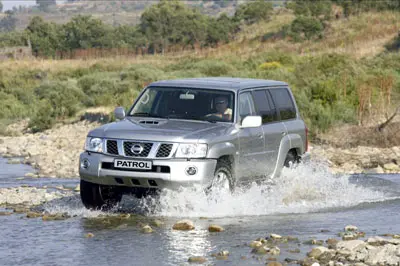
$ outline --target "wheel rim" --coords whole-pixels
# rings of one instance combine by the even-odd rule
[[[230,189],[230,185],[229,181],[228,176],[224,171],[220,171],[216,173],[214,180],[215,180],[213,186],[217,187],[219,189],[228,190]]]

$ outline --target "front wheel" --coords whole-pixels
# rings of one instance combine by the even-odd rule
[[[219,190],[228,191],[232,193],[234,191],[235,185],[232,167],[231,163],[227,160],[219,160],[217,163],[216,169],[214,173],[214,177],[210,185],[206,188],[206,192],[209,193],[212,191]]]
[[[88,209],[98,210],[99,209],[104,210],[108,210],[114,207],[121,201],[122,197],[122,193],[119,192],[118,189],[111,186],[105,186],[96,184],[81,180],[80,183],[80,194],[83,205]]]

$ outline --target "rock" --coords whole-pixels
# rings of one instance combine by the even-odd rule
[[[118,216],[118,217],[122,219],[129,219],[131,216],[131,214],[127,213],[123,213]]]
[[[37,218],[42,216],[42,214],[40,213],[32,212],[28,212],[26,216],[28,218]]]
[[[396,234],[392,236],[394,237],[392,238],[399,239],[400,239],[400,234]]]
[[[327,252],[329,252],[329,249],[325,247],[321,246],[314,248],[308,253],[307,254],[308,257],[311,257],[317,259],[324,253]]]
[[[347,225],[344,229],[346,232],[351,231],[353,232],[358,231],[358,227],[357,227],[353,225]]]
[[[310,245],[323,245],[324,241],[322,240],[311,239],[311,240],[304,241],[303,244]]]
[[[280,253],[280,249],[277,247],[272,247],[274,248],[270,249],[269,254],[274,256],[275,255],[279,255]]]
[[[224,228],[220,226],[216,225],[211,225],[208,227],[208,231],[211,232],[220,232],[224,231]]]
[[[339,240],[332,238],[330,238],[326,240],[326,243],[330,246],[336,246],[336,245],[339,241]]]
[[[400,167],[397,165],[393,163],[386,163],[388,164],[384,164],[383,167],[386,170],[392,171],[396,171],[400,170]]]
[[[71,217],[68,214],[64,213],[60,214],[62,213],[58,213],[56,214],[46,214],[42,216],[42,220],[45,221],[56,221],[65,220]]]
[[[225,250],[221,251],[216,255],[221,256],[229,256],[230,252],[229,254],[229,251]]]
[[[90,233],[85,234],[86,239],[87,238],[91,238],[94,237],[94,234],[89,232]]]
[[[342,240],[348,241],[350,240],[354,240],[358,239],[358,235],[356,234],[345,234],[347,235],[343,235]]]
[[[265,246],[261,246],[261,247],[254,248],[251,252],[259,255],[263,255],[269,253],[270,250],[271,249]]]
[[[336,246],[337,250],[345,251],[354,252],[361,249],[365,248],[367,244],[364,241],[360,240],[351,240],[347,241],[342,241],[338,242]]]
[[[75,187],[74,191],[76,192],[80,192],[80,184],[79,184]]]
[[[2,211],[0,212],[0,216],[7,216],[12,214],[12,212],[8,212]]]
[[[206,262],[207,261],[206,258],[205,258],[201,256],[192,256],[194,257],[189,257],[188,262],[192,263],[196,263],[201,264]]]
[[[196,227],[194,227],[194,223],[192,221],[188,220],[182,220],[180,221],[179,221],[173,225],[173,229],[176,230],[192,230]]]
[[[156,219],[152,221],[152,225],[157,227],[161,227],[164,223],[160,220]]]
[[[300,249],[296,248],[297,249],[289,250],[287,251],[290,253],[300,253],[301,252]]]
[[[366,242],[367,242],[368,245],[375,246],[382,246],[386,244],[387,242],[388,244],[388,240],[381,237],[370,237],[372,238],[368,238]]]
[[[248,245],[252,248],[257,248],[262,246],[263,245],[261,241],[253,241]]]
[[[141,232],[144,233],[152,233],[153,231],[153,229],[148,225],[146,225],[142,227]]]
[[[383,174],[384,172],[383,168],[380,166],[375,167],[377,168],[372,168],[364,169],[363,173],[366,174]]]
[[[282,264],[278,262],[277,262],[273,261],[275,262],[270,262],[266,265],[269,266],[282,266]]]
[[[7,162],[7,164],[19,164],[22,162],[18,159],[9,159]]]
[[[387,244],[387,245],[379,247],[375,249],[369,251],[364,261],[367,265],[399,265],[400,263],[400,258],[398,255],[397,246],[391,244]]]
[[[282,239],[282,236],[281,236],[277,234],[270,234],[270,237],[275,240],[279,240]]]

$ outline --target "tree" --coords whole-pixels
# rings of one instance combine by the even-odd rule
[[[326,20],[330,19],[331,16],[332,4],[329,0],[328,1],[324,0],[325,1],[313,0],[295,0],[293,5],[292,6],[293,9],[296,16],[310,16],[321,19],[322,20]]]
[[[43,20],[43,18],[39,16],[34,16],[31,20],[26,30],[31,41],[33,55],[34,54],[37,56],[54,56],[57,50],[62,49],[62,45],[61,38],[62,34],[61,27],[54,23],[50,23]]]
[[[237,22],[238,21],[244,20],[247,24],[252,24],[262,20],[268,21],[270,18],[271,13],[273,9],[273,5],[269,1],[261,0],[258,0],[254,1],[249,1],[248,3],[242,4],[238,7],[235,13],[234,18]]]
[[[63,25],[64,41],[64,47],[71,50],[74,49],[83,49],[99,47],[114,47],[113,43],[115,41],[112,37],[111,30],[110,26],[106,25],[99,19],[92,18],[91,16],[79,15],[72,18],[71,21]]]
[[[7,15],[3,18],[0,21],[0,32],[10,32],[15,30],[16,28],[17,19],[12,11],[7,11],[6,13]]]
[[[3,10],[3,5],[1,1],[0,2],[0,12],[4,11]]]
[[[36,4],[40,7],[38,8],[44,11],[48,11],[49,7],[57,5],[56,0],[36,0]]]
[[[187,7],[181,2],[177,0],[162,0],[157,4],[151,6],[143,12],[140,21],[140,31],[146,36],[150,43],[149,44],[156,52],[160,51],[163,53],[170,44],[192,44],[204,41],[206,37],[205,30],[207,26],[207,17],[196,10]]]

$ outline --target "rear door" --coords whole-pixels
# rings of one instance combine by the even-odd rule
[[[241,128],[238,134],[239,136],[239,164],[237,168],[238,177],[240,181],[244,181],[252,179],[259,174],[259,169],[263,166],[263,162],[265,157],[264,140],[264,136],[263,132],[262,127],[256,127],[254,128]],[[240,123],[246,116],[251,115],[255,115],[256,111],[255,110],[254,101],[251,92],[243,92],[239,94],[238,109],[239,118]]]
[[[287,133],[285,125],[281,122],[279,118],[279,114],[275,105],[267,88],[261,88],[252,91],[253,98],[255,103],[256,113],[262,117],[262,127],[264,138],[264,144],[265,154],[263,159],[265,172],[263,173],[266,177],[273,173],[276,163],[281,141],[282,139]]]

